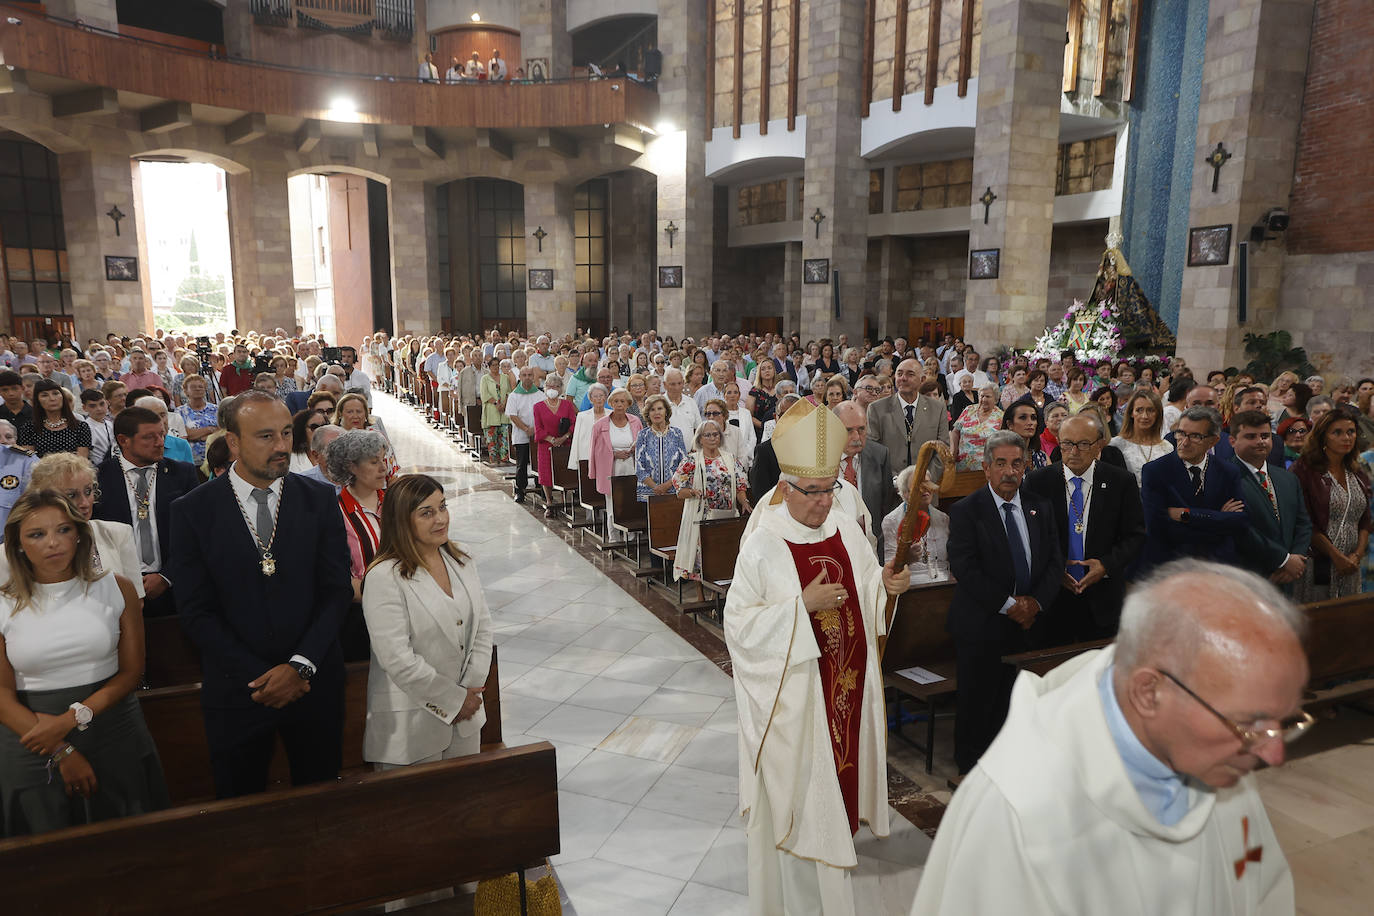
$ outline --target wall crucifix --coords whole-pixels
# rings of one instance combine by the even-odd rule
[[[542,253],[542,242],[549,234],[543,229],[541,224],[532,235],[536,238],[538,245],[538,252]]]
[[[983,194],[978,200],[984,207],[984,224],[987,225],[989,221],[990,206],[999,197],[988,186]]]
[[[106,215],[113,220],[115,226],[116,236],[120,237],[120,221],[127,216],[119,209],[117,205],[113,205]]]
[[[1223,143],[1220,141],[1204,161],[1213,168],[1212,193],[1218,192],[1219,173],[1221,168],[1234,155],[1225,149]]]

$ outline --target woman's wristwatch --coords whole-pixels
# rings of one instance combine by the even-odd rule
[[[74,712],[78,730],[83,731],[88,729],[93,719],[93,711],[85,705],[79,702],[75,702],[68,707]]]

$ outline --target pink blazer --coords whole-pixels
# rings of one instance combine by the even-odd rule
[[[595,480],[598,492],[610,496],[610,480],[614,463],[613,451],[610,441],[610,414],[595,422],[592,428],[589,464],[589,474]],[[632,414],[627,414],[630,430],[636,440],[642,428],[641,420]]]

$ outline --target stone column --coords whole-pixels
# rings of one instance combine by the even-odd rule
[[[812,0],[809,7],[810,73],[805,82],[806,146],[805,197],[801,210],[803,257],[829,259],[830,284],[803,284],[801,294],[801,332],[803,339],[828,337],[847,332],[853,340],[861,339],[864,322],[868,207],[868,167],[860,155],[864,17],[865,4],[849,0]],[[840,289],[840,315],[834,313],[833,288],[838,270]],[[811,218],[819,208],[824,217],[818,232]]]
[[[656,185],[653,176],[634,170],[628,170],[610,178],[610,219],[607,227],[609,247],[607,328],[612,324],[622,324],[628,297],[632,297],[634,314],[629,327],[644,329],[654,325],[653,312],[655,277],[655,251],[654,234]]]
[[[549,70],[545,75],[549,78],[564,78],[571,75],[572,60],[571,37],[566,28],[566,10],[567,0],[520,0],[520,38],[522,62],[512,62],[508,64],[513,78],[516,67],[526,66],[527,76],[531,76],[528,62],[541,58],[548,62]]]
[[[970,249],[1000,249],[999,278],[967,281],[965,338],[986,353],[1002,344],[1027,347],[1043,329],[1046,311],[1058,141],[1067,0],[984,0],[975,136],[973,190],[976,199],[989,186],[997,198],[984,225],[982,204],[975,201],[970,207]]]
[[[395,334],[437,333],[441,325],[438,273],[438,225],[434,191],[419,180],[405,181],[393,180],[389,187],[392,294]],[[380,265],[373,264],[373,270],[385,269]]]
[[[570,185],[551,183],[526,184],[524,188],[525,241],[525,262],[528,269],[553,269],[554,290],[526,290],[526,328],[530,335],[545,333],[556,335],[572,333],[576,325],[576,267],[575,254],[573,190]],[[540,225],[548,234],[542,244],[542,254],[538,242],[531,235]]]
[[[789,334],[795,331],[799,333],[801,328],[802,276],[803,271],[802,242],[785,242],[784,247],[784,263],[782,297],[783,301],[783,333]]]
[[[714,187],[705,176],[705,144],[711,135],[706,120],[705,78],[706,54],[706,0],[660,0],[658,38],[663,57],[663,73],[658,84],[661,119],[675,128],[652,141],[645,154],[658,176],[656,224],[654,228],[658,266],[682,266],[682,288],[656,288],[659,336],[700,336],[711,329]],[[678,229],[670,250],[666,228],[671,221]]]
[[[881,239],[881,260],[879,270],[878,309],[879,319],[878,336],[906,336],[914,298],[912,279],[912,243],[908,238],[888,236]]]
[[[118,31],[118,23],[115,0],[45,0],[45,10],[47,14],[59,18],[71,20],[80,20],[85,24],[112,31]]]
[[[290,240],[289,202],[285,172],[255,169],[245,173],[227,175],[236,326],[244,330],[277,327],[290,328],[296,324],[294,282]]]
[[[1284,255],[1282,240],[1249,247],[1251,260],[1247,326],[1238,324],[1237,245],[1270,207],[1286,206],[1291,189],[1311,32],[1312,4],[1298,0],[1213,0],[1209,8],[1189,217],[1190,227],[1232,226],[1227,265],[1184,267],[1176,350],[1196,372],[1246,364],[1243,341],[1247,329],[1262,334],[1274,328]],[[1216,193],[1212,191],[1213,169],[1203,160],[1221,141],[1233,157],[1221,169]],[[1338,329],[1350,316],[1334,309],[1321,315]]]
[[[139,203],[133,184],[131,162],[126,154],[74,152],[58,156],[60,189],[72,299],[72,312],[76,319],[76,338],[81,339],[123,329],[154,329],[150,302],[144,298],[142,283],[106,280],[104,256],[140,256],[137,211]],[[106,213],[115,205],[125,214],[118,231]],[[148,265],[144,262],[140,276],[146,275]]]

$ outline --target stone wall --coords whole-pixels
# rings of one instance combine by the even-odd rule
[[[1305,347],[1311,362],[1323,373],[1354,376],[1374,375],[1374,272],[1374,259],[1369,252],[1325,255],[1289,254],[1284,261],[1277,326],[1292,332],[1296,343]]]
[[[915,239],[911,283],[913,299],[911,316],[961,316],[965,314],[968,267],[968,235],[962,234]],[[905,332],[905,328],[898,326],[894,331]]]
[[[1046,311],[1046,325],[1050,326],[1059,322],[1074,299],[1086,300],[1091,293],[1100,261],[1105,249],[1106,220],[1082,225],[1056,227],[1052,235],[1050,261],[1049,293]]]

